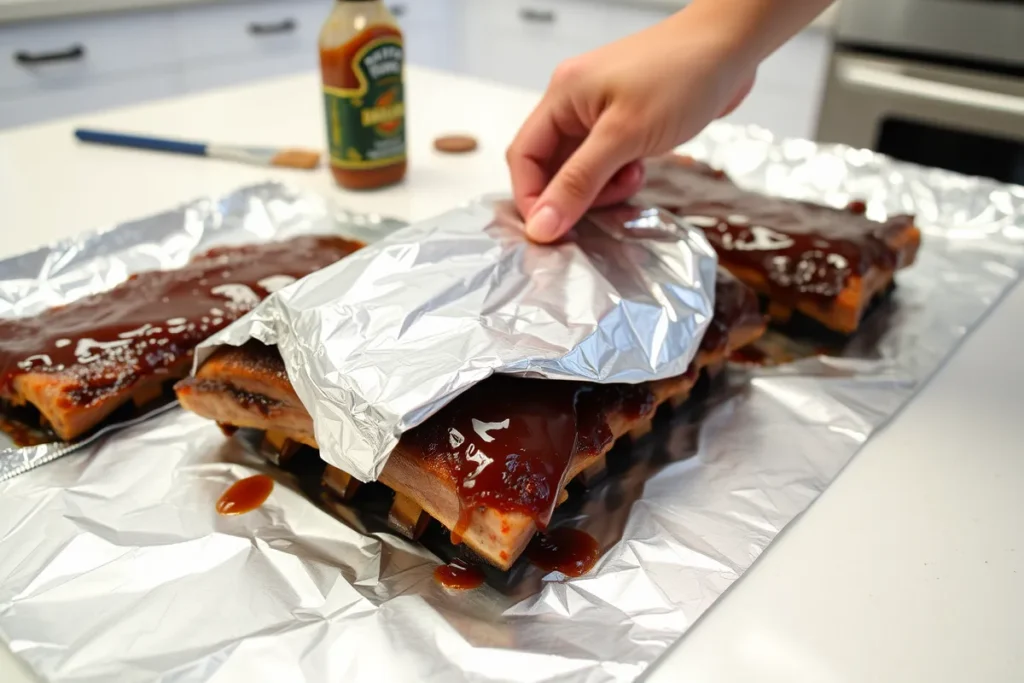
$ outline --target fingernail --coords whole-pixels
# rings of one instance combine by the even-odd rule
[[[527,222],[526,227],[527,236],[531,239],[538,241],[546,242],[555,239],[558,235],[561,224],[561,220],[558,212],[554,207],[547,205],[534,212]]]

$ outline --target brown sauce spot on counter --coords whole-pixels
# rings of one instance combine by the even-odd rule
[[[242,316],[274,290],[338,260],[362,246],[337,237],[303,236],[280,242],[217,248],[198,256],[180,269],[139,273],[112,289],[47,311],[35,317],[0,321],[0,396],[11,396],[15,377],[28,373],[58,373],[64,386],[62,400],[67,408],[86,406],[134,385],[142,377],[164,373],[189,358],[195,345]]]
[[[460,559],[456,559],[446,565],[441,565],[435,568],[433,575],[435,581],[445,588],[452,590],[467,590],[477,588],[483,583],[484,575],[482,571]]]
[[[434,148],[442,153],[457,154],[470,152],[476,150],[478,144],[476,139],[472,136],[459,134],[461,135],[446,135],[438,137],[434,141]]]
[[[557,571],[569,577],[580,577],[594,566],[600,555],[600,548],[596,540],[589,534],[581,530],[564,527],[536,535],[527,548],[526,553],[528,560],[534,565],[546,571]]]
[[[257,509],[269,498],[274,486],[274,480],[266,474],[259,474],[237,481],[228,488],[216,502],[216,509],[219,514],[226,515],[240,515]]]

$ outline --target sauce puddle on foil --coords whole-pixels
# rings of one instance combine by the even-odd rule
[[[557,571],[569,577],[578,577],[584,575],[593,567],[600,555],[600,548],[596,538],[581,530],[563,527],[555,529],[548,533],[541,533],[534,537],[527,548],[526,555],[530,563],[545,571]]]
[[[460,559],[456,559],[448,564],[436,567],[433,573],[434,580],[443,587],[452,590],[467,590],[477,588],[483,583],[484,575],[481,570]]]
[[[259,474],[238,481],[231,485],[218,500],[215,508],[220,515],[240,515],[257,509],[267,500],[274,487],[274,480],[266,474]]]

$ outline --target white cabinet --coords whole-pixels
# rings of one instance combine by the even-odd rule
[[[140,14],[102,17],[56,22],[44,22],[0,27],[0,95],[16,89],[46,89],[89,78],[119,76],[147,71],[177,63],[179,56],[173,32],[161,15]]]
[[[202,6],[177,11],[174,15],[174,28],[181,45],[183,61],[188,64],[204,64],[257,61],[269,59],[290,59],[300,56],[305,56],[303,66],[311,68],[317,64],[317,39],[321,26],[332,8],[328,2],[293,2],[258,2],[217,6]]]
[[[0,27],[0,128],[31,123],[51,118],[176,94],[181,88],[177,71],[181,56],[176,35],[164,13],[138,13],[4,25]]]
[[[333,0],[213,0],[208,4],[190,4],[174,8],[0,25],[0,128],[161,97],[239,84],[317,68],[317,36]],[[545,89],[554,68],[564,60],[653,25],[671,13],[671,7],[604,0],[387,0],[405,34],[407,62],[536,90]],[[745,105],[729,118],[742,123],[756,123],[790,135],[810,135],[830,46],[826,34],[813,31],[801,35],[770,58],[760,70],[758,84]]]
[[[180,79],[176,73],[158,72],[115,79],[94,79],[77,84],[72,88],[35,88],[12,98],[0,93],[0,128],[32,124],[51,118],[76,115],[109,108],[134,104],[143,101],[170,97],[182,93]]]
[[[462,31],[462,0],[386,0],[403,31],[406,58],[409,63],[447,71],[460,71],[458,37]]]
[[[459,37],[462,69],[470,74],[541,91],[545,88],[555,67],[564,60],[591,50],[652,25],[668,15],[669,11],[653,8],[635,8],[585,0],[463,0]]]

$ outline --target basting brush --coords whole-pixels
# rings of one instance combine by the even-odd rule
[[[77,139],[84,142],[183,154],[230,160],[257,165],[306,169],[313,169],[319,165],[320,153],[312,150],[289,148],[244,147],[173,140],[84,129],[79,129],[74,132]]]

